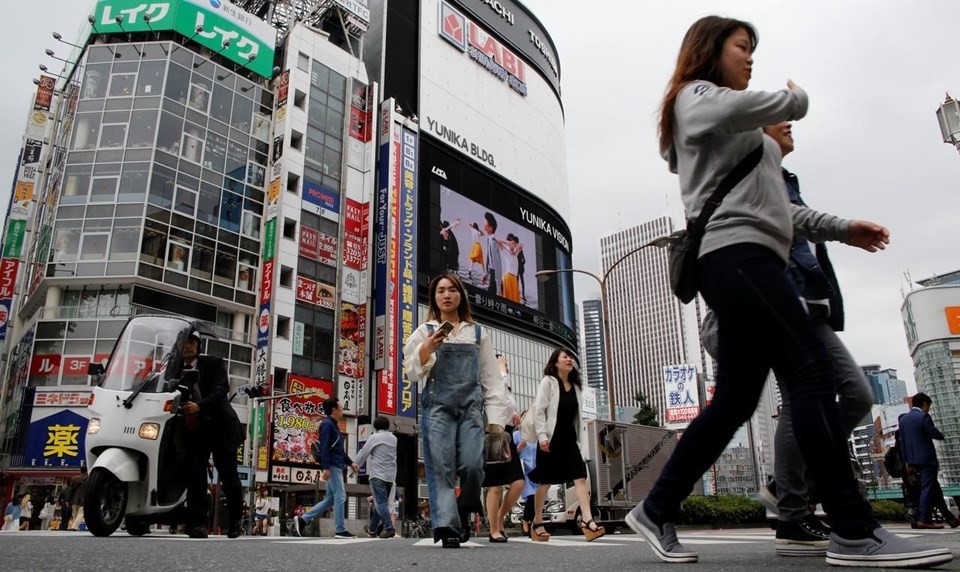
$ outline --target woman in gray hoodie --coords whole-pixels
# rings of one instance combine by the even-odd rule
[[[714,401],[688,427],[650,494],[625,519],[632,529],[645,536],[658,558],[667,562],[697,562],[698,555],[679,544],[674,526],[682,501],[754,411],[769,371],[773,369],[788,391],[793,407],[793,428],[802,453],[821,491],[833,528],[826,561],[833,565],[879,567],[915,567],[941,564],[952,560],[951,552],[898,538],[880,527],[859,491],[848,461],[845,435],[835,397],[835,374],[822,341],[806,313],[785,271],[794,230],[812,241],[839,240],[870,250],[882,249],[889,240],[886,228],[860,220],[825,225],[822,214],[791,208],[780,171],[781,152],[776,142],[763,134],[762,127],[805,117],[808,104],[807,94],[790,80],[785,90],[775,92],[747,91],[758,37],[750,23],[710,15],[697,21],[687,32],[661,108],[659,128],[661,152],[679,177],[686,218],[694,221],[721,180],[754,149],[762,145],[762,160],[724,198],[706,226],[699,253],[696,286],[717,317],[719,330],[718,368]]]

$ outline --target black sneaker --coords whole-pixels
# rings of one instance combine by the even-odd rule
[[[352,539],[356,538],[356,535],[346,529],[345,531],[335,533],[334,538],[341,539]]]
[[[203,539],[208,538],[208,532],[204,526],[193,526],[188,531],[188,537],[196,539]]]
[[[227,538],[233,539],[241,536],[243,532],[242,521],[234,521],[230,526],[227,533]]]
[[[299,516],[294,516],[290,523],[290,531],[294,536],[298,537],[302,537],[302,531],[305,525],[304,520]]]
[[[382,539],[394,538],[396,535],[396,531],[394,530],[388,530],[384,529],[378,535],[374,535],[372,536],[377,536]]]
[[[830,531],[815,515],[809,514],[801,519],[790,521],[779,521],[777,527],[775,545],[776,543],[776,554],[780,556],[825,556],[830,539]]]
[[[442,547],[444,548],[459,549],[461,545],[460,538],[454,537],[442,538]]]

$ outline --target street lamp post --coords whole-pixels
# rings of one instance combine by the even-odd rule
[[[944,103],[940,106],[936,112],[942,135],[944,139],[944,143],[949,143],[955,146],[960,152],[960,104],[947,93]]]
[[[592,272],[578,269],[555,269],[538,271],[535,275],[538,280],[548,280],[553,274],[568,273],[578,273],[587,275],[597,281],[600,287],[601,299],[601,318],[603,322],[603,341],[604,345],[605,373],[607,378],[608,408],[611,422],[616,420],[614,405],[612,366],[611,352],[610,327],[608,316],[608,303],[606,289],[606,280],[612,271],[627,258],[648,247],[664,248],[672,241],[670,236],[660,236],[626,253],[618,259],[600,276]]]

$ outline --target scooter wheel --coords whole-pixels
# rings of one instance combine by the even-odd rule
[[[100,468],[91,471],[87,481],[84,506],[84,518],[87,528],[96,536],[108,536],[116,531],[124,517],[128,495],[127,483],[121,481],[109,471]]]

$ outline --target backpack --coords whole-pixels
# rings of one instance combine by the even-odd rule
[[[310,447],[312,456],[322,471],[328,469],[324,465],[322,461],[322,451],[320,445],[320,440],[318,434],[318,439],[313,442]],[[332,450],[339,443],[340,437],[339,435],[331,445],[329,450]]]
[[[889,475],[895,478],[902,478],[906,472],[906,467],[900,452],[900,434],[898,429],[895,433],[895,444],[888,449],[884,456],[883,463]]]
[[[888,449],[884,456],[884,465],[889,475],[895,478],[902,478],[905,471],[905,465],[901,459],[898,446],[894,445]]]

